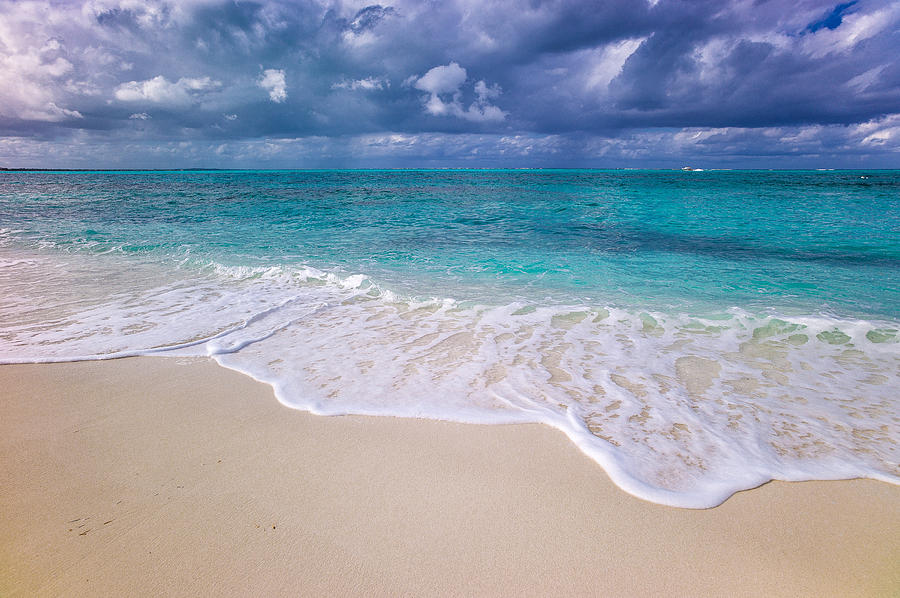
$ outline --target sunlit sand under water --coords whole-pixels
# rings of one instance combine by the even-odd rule
[[[424,253],[399,258],[410,262],[407,286],[392,283],[400,269],[386,270],[383,280],[363,269],[312,267],[311,260],[282,256],[272,265],[234,255],[201,243],[138,250],[130,220],[99,246],[56,231],[29,231],[25,222],[3,232],[0,250],[0,360],[4,363],[109,358],[130,355],[210,355],[222,364],[271,384],[283,404],[322,414],[377,414],[488,423],[543,422],[561,429],[625,490],[654,502],[687,507],[715,506],[736,491],[774,479],[796,480],[870,477],[898,483],[900,326],[890,312],[850,315],[809,309],[790,299],[763,309],[754,303],[690,299],[690,290],[671,302],[622,300],[591,287],[536,289],[529,272],[511,280],[515,295],[498,294],[494,281],[480,281],[479,276],[424,274],[414,266]],[[460,294],[409,293],[424,277],[438,280],[430,289],[457,290]],[[592,267],[587,259],[572,269],[576,278]]]

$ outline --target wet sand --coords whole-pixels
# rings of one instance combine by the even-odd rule
[[[98,362],[0,367],[0,596],[90,595],[433,595],[900,596],[900,487],[873,481],[773,483],[736,495],[714,510],[683,510],[651,504],[622,492],[559,431],[540,425],[483,426],[390,418],[314,416],[282,407],[267,386],[205,360],[138,358]]]

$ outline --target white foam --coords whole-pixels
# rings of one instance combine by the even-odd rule
[[[344,276],[306,266],[250,267],[187,263],[178,271],[136,262],[123,272],[121,255],[108,262],[95,258],[0,255],[0,284],[10,291],[0,317],[0,363],[95,359],[152,354],[212,356],[221,364],[272,385],[281,403],[316,413],[390,415],[485,423],[542,422],[562,430],[587,454],[600,463],[620,487],[638,496],[664,504],[697,508],[717,505],[732,493],[774,479],[795,480],[870,477],[897,483],[898,367],[900,346],[897,323],[844,320],[822,316],[756,316],[735,308],[719,314],[693,315],[634,311],[609,306],[512,304],[470,305],[442,297],[414,300],[385,289],[363,274]],[[119,292],[104,293],[110,280],[121,280]]]

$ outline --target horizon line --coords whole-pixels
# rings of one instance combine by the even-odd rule
[[[251,167],[237,168],[202,167],[180,168],[74,168],[0,167],[0,172],[247,172],[251,171],[272,172],[357,171],[491,171],[568,170],[593,171],[637,171],[716,172],[739,171],[779,172],[800,171],[823,172],[846,171],[889,171],[900,170],[900,167],[892,168],[877,167],[873,168],[852,167],[842,168],[731,168],[658,167],[654,168],[627,167],[458,167],[319,167],[255,168]]]

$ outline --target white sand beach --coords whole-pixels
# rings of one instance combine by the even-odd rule
[[[897,596],[900,589],[900,487],[873,481],[772,483],[736,495],[714,510],[684,510],[648,503],[622,492],[559,431],[540,425],[483,426],[391,418],[316,416],[282,407],[269,387],[202,359],[134,358],[114,361],[0,366],[0,596],[400,595],[520,596],[524,595],[685,596]]]

